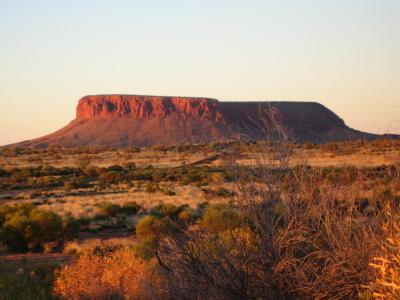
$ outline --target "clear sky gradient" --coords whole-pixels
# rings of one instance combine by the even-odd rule
[[[318,101],[334,111],[351,127],[371,132],[382,133],[388,131],[400,133],[400,104],[400,0],[311,0],[209,1],[203,0],[161,1],[98,1],[82,0],[78,1],[0,0],[0,145],[37,137],[61,128],[75,117],[75,107],[79,98],[87,94],[116,93],[213,97],[222,100],[269,100]]]

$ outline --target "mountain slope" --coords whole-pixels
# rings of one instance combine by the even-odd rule
[[[342,119],[321,104],[313,102],[221,102],[215,99],[203,98],[126,95],[96,95],[83,97],[78,103],[76,119],[63,128],[47,136],[17,144],[18,146],[39,147],[45,147],[51,145],[58,145],[66,147],[87,146],[98,146],[121,147],[159,145],[157,144],[202,143],[233,138],[249,138],[258,140],[264,138],[264,121],[268,112],[272,110],[278,111],[279,117],[297,141],[321,142],[365,138],[369,139],[377,136],[348,128]]]

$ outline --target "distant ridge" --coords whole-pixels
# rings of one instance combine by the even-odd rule
[[[79,100],[76,111],[76,119],[62,129],[43,137],[19,143],[13,146],[38,147],[46,147],[52,145],[67,147],[92,146],[101,146],[121,148],[136,146],[166,145],[186,143],[203,143],[230,139],[235,138],[242,139],[247,138],[259,140],[264,138],[262,112],[272,108],[278,111],[285,126],[289,128],[294,138],[299,142],[313,142],[318,143],[332,141],[360,139],[372,139],[379,136],[362,132],[350,128],[334,113],[319,103],[313,102],[223,102],[209,98],[179,97],[132,95],[112,95],[97,95],[85,96]]]

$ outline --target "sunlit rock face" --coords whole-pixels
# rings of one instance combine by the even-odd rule
[[[196,119],[202,119],[204,118],[217,121],[221,119],[221,115],[219,111],[219,103],[216,99],[201,98],[179,97],[147,96],[129,95],[101,95],[97,96],[87,96],[80,99],[77,108],[77,119],[106,118],[114,118],[125,117],[137,119],[164,118],[175,113]]]

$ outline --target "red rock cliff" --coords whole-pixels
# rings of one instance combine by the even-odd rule
[[[97,95],[93,96],[86,96],[80,99],[77,108],[77,120],[85,119],[104,118],[108,119],[113,118],[126,117],[136,119],[148,119],[161,117],[165,117],[173,113],[177,113],[183,116],[188,116],[197,119],[207,119],[216,121],[221,120],[222,116],[219,110],[219,103],[216,99],[203,98],[181,97],[147,96],[131,95]]]

